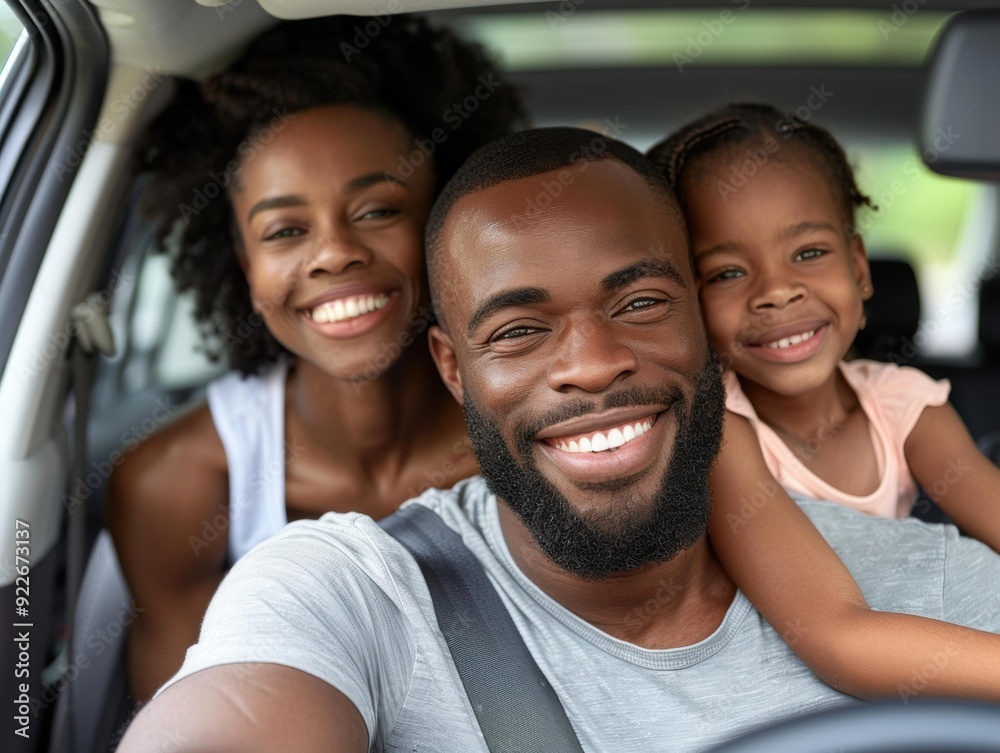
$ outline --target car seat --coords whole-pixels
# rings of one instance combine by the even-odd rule
[[[1000,431],[1000,402],[997,398],[1000,387],[1000,278],[983,279],[981,286],[978,311],[979,320],[978,329],[979,344],[976,356],[967,365],[934,363],[925,365],[926,371],[936,378],[947,378],[952,382],[950,401],[965,423],[972,437],[980,442],[987,441],[987,436]]]
[[[72,664],[77,670],[60,694],[56,708],[50,753],[106,753],[113,750],[131,714],[132,704],[127,695],[127,677],[125,655],[127,628],[135,614],[135,607],[117,559],[117,555],[109,532],[105,530],[100,533],[92,550],[80,589],[73,629],[74,642]]]
[[[909,362],[917,354],[913,339],[918,329],[921,310],[918,282],[912,266],[904,258],[870,258],[869,265],[875,295],[865,303],[867,322],[865,329],[859,331],[854,343],[854,349],[858,357],[901,363]]]

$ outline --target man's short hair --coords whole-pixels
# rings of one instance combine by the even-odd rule
[[[641,176],[655,192],[663,197],[665,208],[674,215],[687,231],[676,195],[666,178],[653,162],[631,146],[590,130],[568,127],[553,127],[528,130],[495,140],[475,151],[448,182],[433,206],[427,225],[425,244],[431,291],[439,321],[441,317],[439,292],[440,274],[437,262],[441,232],[448,214],[460,198],[505,182],[575,167],[585,169],[583,163],[611,159],[620,161]],[[526,198],[525,219],[532,214],[532,203]]]

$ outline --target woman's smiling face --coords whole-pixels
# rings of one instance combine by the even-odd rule
[[[272,140],[253,151],[247,150],[229,193],[243,247],[238,250],[255,308],[274,337],[290,351],[333,376],[348,379],[372,379],[386,370],[413,340],[413,331],[425,328],[430,318],[423,250],[423,233],[433,197],[433,172],[427,160],[418,165],[407,162],[413,139],[404,126],[387,115],[347,104],[309,109],[291,115],[283,129],[272,133]]]

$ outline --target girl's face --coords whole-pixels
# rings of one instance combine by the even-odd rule
[[[685,208],[690,226],[698,276],[700,297],[708,331],[725,364],[730,365],[743,380],[781,396],[806,395],[831,381],[841,360],[854,340],[863,314],[862,301],[871,291],[865,248],[860,238],[849,239],[845,226],[850,222],[826,173],[811,159],[786,147],[787,154],[771,156],[740,188],[733,185],[731,163],[722,155],[708,155],[703,169],[693,171],[684,186]]]
[[[287,349],[335,377],[372,379],[386,370],[426,326],[430,318],[423,250],[423,232],[432,201],[433,175],[427,160],[418,165],[407,162],[413,142],[403,125],[387,116],[352,106],[326,106],[295,113],[269,133],[263,132],[242,147],[242,161],[229,192],[242,244],[238,252],[250,289],[251,299],[269,330]]]

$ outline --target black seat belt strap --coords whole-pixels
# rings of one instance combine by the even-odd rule
[[[422,571],[433,601],[438,621],[491,753],[582,753],[582,748],[561,703],[531,655],[507,610],[480,563],[455,532],[436,513],[419,504],[413,504],[381,521],[381,526],[411,553]]]

